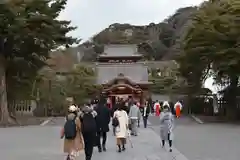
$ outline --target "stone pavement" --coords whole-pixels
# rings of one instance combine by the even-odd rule
[[[166,149],[161,148],[159,136],[151,129],[150,128],[144,129],[145,128],[141,128],[139,129],[140,135],[136,137],[131,137],[131,140],[133,144],[133,148],[130,147],[129,140],[128,142],[126,151],[121,153],[118,153],[115,141],[115,137],[111,135],[111,133],[110,132],[108,136],[107,149],[108,149],[106,153],[98,153],[96,148],[93,156],[93,160],[104,160],[109,159],[122,160],[120,159],[129,160],[187,160],[187,158],[174,148],[172,153],[171,154],[168,150],[168,146],[166,144]]]
[[[203,124],[195,123],[191,117],[182,116],[180,119],[176,119],[175,123],[174,134],[175,135],[174,140],[174,144],[177,148],[182,153],[190,160],[239,160],[240,154],[239,150],[240,146],[240,137],[239,139],[240,131],[240,125],[228,124],[209,124],[207,123]],[[154,133],[159,134],[159,119],[155,117],[149,117],[149,121],[151,122],[151,128],[156,132]]]
[[[20,127],[4,128],[0,128],[0,155],[2,160],[63,160],[62,146],[62,142],[59,137],[60,135],[60,127],[52,126],[29,126],[27,127]]]
[[[58,119],[55,123],[55,125],[37,126],[20,127],[4,128],[0,128],[0,151],[1,159],[12,160],[52,160],[60,160],[64,159],[64,154],[62,153],[63,141],[59,139],[60,134],[61,124],[65,120]],[[107,152],[99,153],[97,152],[97,148],[95,148],[93,156],[93,160],[104,160],[111,159],[120,160],[120,159],[131,160],[188,160],[174,148],[172,153],[168,153],[168,148],[166,145],[166,149],[162,149],[160,145],[160,139],[158,135],[154,131],[149,128],[145,129],[140,127],[140,135],[136,137],[131,137],[132,142],[135,147],[131,148],[128,142],[127,146],[127,150],[124,152],[118,154],[115,141],[115,136],[112,136],[112,132],[108,132]],[[84,159],[83,153],[78,159]]]

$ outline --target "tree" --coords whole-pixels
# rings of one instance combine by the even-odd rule
[[[45,61],[48,57],[48,53],[52,50],[60,46],[64,45],[68,46],[78,41],[70,36],[65,35],[76,28],[70,26],[70,21],[62,21],[57,19],[60,13],[65,7],[67,0],[29,0],[30,1],[22,0],[9,0],[1,3],[0,6],[0,22],[1,20],[0,29],[1,27],[0,36],[1,48],[0,55],[0,64],[1,96],[0,104],[1,108],[0,115],[1,117],[0,122],[3,124],[7,124],[12,122],[8,112],[7,103],[7,93],[10,87],[7,82],[16,83],[20,83],[16,79],[28,79],[36,76],[38,70],[45,65]],[[21,64],[20,68],[17,64]],[[12,77],[16,78],[12,79]]]
[[[100,45],[95,42],[91,41],[88,41],[80,45],[84,47],[83,52],[84,54],[82,58],[82,61],[87,62],[89,62],[96,61],[97,57],[104,52],[104,46],[102,45]]]
[[[180,67],[180,71],[182,75],[188,79],[188,82],[193,83],[199,82],[205,78],[207,73],[209,69],[212,69],[217,79],[227,78],[230,82],[231,94],[229,101],[229,106],[234,107],[236,106],[236,89],[238,84],[238,80],[240,72],[240,57],[238,56],[240,52],[239,45],[240,45],[239,40],[240,31],[239,28],[240,27],[239,18],[240,1],[230,0],[220,0],[218,1],[214,1],[204,2],[200,7],[196,14],[192,20],[192,24],[189,29],[184,39],[183,46],[183,53],[179,59]]]
[[[78,104],[82,104],[84,100],[86,100],[89,96],[90,95],[99,91],[98,85],[97,87],[95,84],[95,73],[93,69],[91,68],[86,67],[86,66],[79,65],[69,73],[66,78],[65,89],[65,95],[67,95],[69,97],[73,97],[76,103]]]
[[[174,52],[178,46],[177,39],[182,36],[183,31],[188,24],[189,20],[195,11],[197,11],[197,7],[184,7],[186,8],[181,8],[177,10],[174,14],[163,21],[157,24],[151,23],[149,25],[141,26],[137,26],[129,24],[122,24],[116,23],[111,25],[99,33],[93,36],[92,41],[96,44],[104,45],[107,44],[138,44],[139,50],[143,55],[145,59],[152,60],[162,60],[162,58],[167,59],[174,59],[175,55],[179,53],[178,50]],[[87,57],[91,60],[95,60],[97,55],[96,53],[86,51],[87,53]],[[127,30],[133,33],[131,34],[126,34]],[[94,54],[92,56],[88,54]]]
[[[95,84],[95,76],[95,71],[91,68],[81,65],[77,65],[72,69],[67,72],[60,73],[56,72],[50,68],[45,67],[45,69],[39,74],[39,78],[35,86],[35,89],[33,94],[37,100],[37,91],[39,91],[39,101],[44,105],[49,104],[49,107],[51,107],[55,113],[63,114],[65,110],[67,105],[66,100],[68,97],[72,97],[74,99],[74,103],[82,105],[90,96],[100,92],[102,87]],[[38,111],[42,113],[44,108],[40,108]]]
[[[153,93],[164,94],[181,93],[183,93],[185,85],[183,80],[180,76],[177,69],[172,68],[166,68],[161,70],[157,69],[151,69],[150,73],[149,80],[153,82],[154,85],[151,86],[151,90]],[[162,74],[159,74],[160,73]],[[169,74],[166,74],[167,73]]]

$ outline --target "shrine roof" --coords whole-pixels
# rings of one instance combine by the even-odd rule
[[[111,64],[107,65],[99,65],[97,68],[97,83],[100,84],[105,84],[107,83],[118,76],[119,74],[123,74],[123,75],[131,80],[136,83],[140,84],[144,84],[148,83],[148,71],[147,66],[144,66],[140,64]]]
[[[99,56],[100,57],[142,57],[142,55],[140,54],[138,54],[137,49],[137,45],[131,45],[133,44],[129,45],[115,44],[111,44],[109,45],[105,45],[104,48],[104,53]]]

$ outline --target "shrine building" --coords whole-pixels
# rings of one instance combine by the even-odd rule
[[[152,83],[148,81],[148,67],[140,60],[144,57],[137,52],[137,45],[126,45],[112,44],[110,45],[105,45],[103,54],[99,55],[97,65],[96,67],[97,71],[97,83],[103,86],[102,94],[103,93],[108,96],[111,101],[115,103],[117,97],[123,98],[127,98],[131,97],[139,101],[141,105],[144,104],[146,99],[149,95],[149,87]]]

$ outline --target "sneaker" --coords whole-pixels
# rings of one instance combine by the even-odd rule
[[[169,152],[172,152],[172,148],[170,148]]]
[[[98,147],[98,151],[99,153],[102,152],[102,148],[100,147]]]

